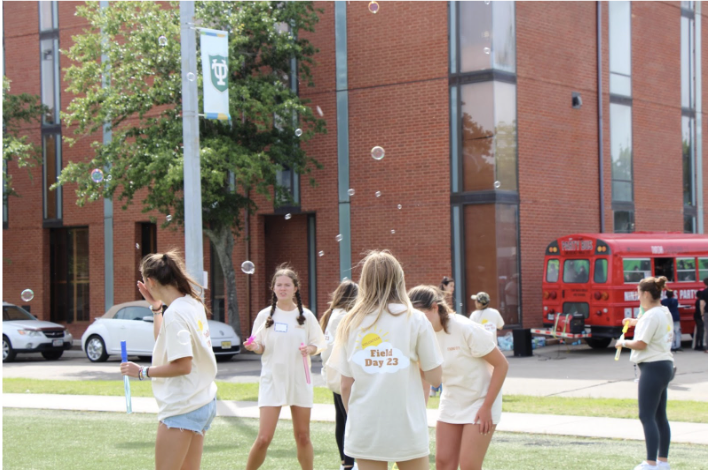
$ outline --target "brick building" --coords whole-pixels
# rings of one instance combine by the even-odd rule
[[[315,32],[307,36],[319,50],[314,74],[315,88],[302,88],[300,93],[323,111],[329,132],[308,142],[307,150],[325,166],[313,172],[317,188],[289,174],[298,204],[289,220],[263,198],[235,246],[233,260],[236,267],[249,258],[257,266],[253,276],[236,272],[241,331],[245,335],[257,312],[269,303],[269,279],[275,265],[288,260],[300,272],[304,302],[320,314],[341,277],[358,277],[356,265],[366,250],[388,248],[403,262],[409,287],[422,283],[437,284],[445,274],[457,280],[455,305],[459,312],[473,310],[470,294],[487,290],[509,326],[541,324],[541,277],[544,248],[556,237],[576,232],[677,231],[704,233],[707,166],[702,165],[702,16],[700,2],[394,2],[382,2],[374,15],[366,2],[315,2],[323,11]],[[183,234],[151,224],[138,203],[123,211],[117,200],[77,207],[71,186],[59,192],[47,191],[63,164],[91,153],[89,138],[70,148],[60,142],[70,131],[61,125],[56,109],[65,109],[71,99],[62,81],[64,62],[57,48],[67,49],[85,25],[74,13],[78,2],[25,2],[4,3],[4,62],[13,93],[39,94],[55,113],[25,132],[44,149],[44,167],[28,172],[9,165],[20,198],[11,197],[4,208],[3,253],[3,300],[28,306],[41,318],[65,322],[76,336],[110,305],[140,298],[135,285],[138,261],[144,253],[184,247]],[[205,270],[209,272],[208,299],[216,318],[224,320],[224,278],[205,237]],[[20,299],[21,290],[31,287],[36,297],[28,304]],[[373,146],[385,148],[385,158],[377,162],[370,155]]]

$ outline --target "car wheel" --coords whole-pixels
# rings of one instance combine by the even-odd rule
[[[215,355],[217,362],[226,362],[231,360],[235,355],[236,354],[229,354],[227,355]]]
[[[152,362],[152,357],[150,356],[138,356],[139,360],[143,362]]]
[[[108,359],[108,355],[106,351],[105,344],[101,337],[97,335],[93,335],[87,340],[86,344],[85,349],[87,357],[91,362],[104,362]]]
[[[16,356],[16,352],[13,349],[9,340],[6,336],[3,336],[3,362],[13,362]]]
[[[586,341],[589,346],[593,349],[604,349],[608,347],[612,340],[611,338],[587,338]]]
[[[44,358],[48,360],[57,360],[63,355],[63,351],[46,351],[41,353]]]

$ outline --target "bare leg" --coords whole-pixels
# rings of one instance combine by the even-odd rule
[[[387,470],[388,466],[387,462],[371,460],[360,459],[356,459],[357,466],[361,470]]]
[[[460,424],[452,424],[438,421],[436,425],[436,470],[457,470],[459,463],[461,442],[464,426]]]
[[[257,470],[263,463],[267,454],[267,450],[273,438],[281,409],[281,407],[260,407],[260,418],[258,435],[249,453],[246,470]]]
[[[193,433],[193,437],[184,462],[180,470],[199,470],[202,456],[204,440],[205,436],[197,433]]]
[[[297,456],[302,470],[312,470],[314,463],[314,452],[310,437],[310,424],[311,408],[291,406],[291,413],[293,421],[293,430],[297,448]]]
[[[400,470],[429,470],[429,458],[427,457],[423,457],[407,461],[397,462],[397,464]]]
[[[492,431],[486,434],[480,433],[480,426],[473,424],[466,424],[464,428],[461,441],[460,460],[460,470],[482,470],[482,465],[494,432],[496,425],[492,425]]]
[[[182,468],[188,453],[192,440],[196,434],[192,431],[184,430],[177,428],[169,428],[161,422],[158,426],[155,451],[155,466],[156,470],[170,470]]]

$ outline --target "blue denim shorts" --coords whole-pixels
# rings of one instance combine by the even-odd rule
[[[175,428],[192,431],[201,435],[210,429],[211,424],[216,415],[216,397],[209,403],[189,413],[167,417],[160,422],[169,428]]]

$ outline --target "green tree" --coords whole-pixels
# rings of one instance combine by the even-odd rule
[[[179,2],[164,5],[153,2],[111,2],[109,9],[100,9],[98,2],[87,2],[86,6],[77,7],[77,14],[88,20],[89,28],[73,38],[73,46],[67,51],[61,51],[75,64],[65,69],[68,90],[76,96],[63,114],[64,124],[75,127],[76,135],[87,137],[99,131],[105,123],[113,130],[111,143],[93,142],[95,154],[89,161],[69,163],[62,172],[58,184],[76,183],[77,204],[117,196],[125,209],[140,192],[144,212],[162,214],[162,227],[184,224],[180,37]],[[324,123],[288,85],[292,57],[296,59],[300,81],[314,87],[310,71],[316,50],[308,40],[290,32],[313,31],[319,17],[310,2],[197,2],[195,6],[197,26],[229,31],[229,86],[231,123],[200,119],[202,214],[205,233],[214,245],[226,279],[229,323],[240,332],[234,267],[231,258],[235,237],[239,234],[245,214],[258,209],[250,194],[264,194],[276,204],[291,200],[289,194],[276,182],[277,171],[288,168],[304,175],[319,164],[302,150],[300,144],[325,131]],[[104,181],[96,184],[89,175],[96,168],[105,169]],[[201,67],[193,71],[201,91]],[[102,77],[110,81],[109,86],[102,87]],[[295,128],[301,128],[303,133],[298,138]]]
[[[10,81],[7,77],[3,77],[3,166],[3,198],[5,202],[10,195],[19,196],[13,187],[11,177],[7,172],[8,163],[16,159],[19,168],[32,168],[41,163],[41,147],[29,142],[26,135],[22,135],[23,131],[22,127],[35,122],[40,123],[42,114],[48,110],[41,103],[39,96],[24,93],[16,95],[10,94]]]

